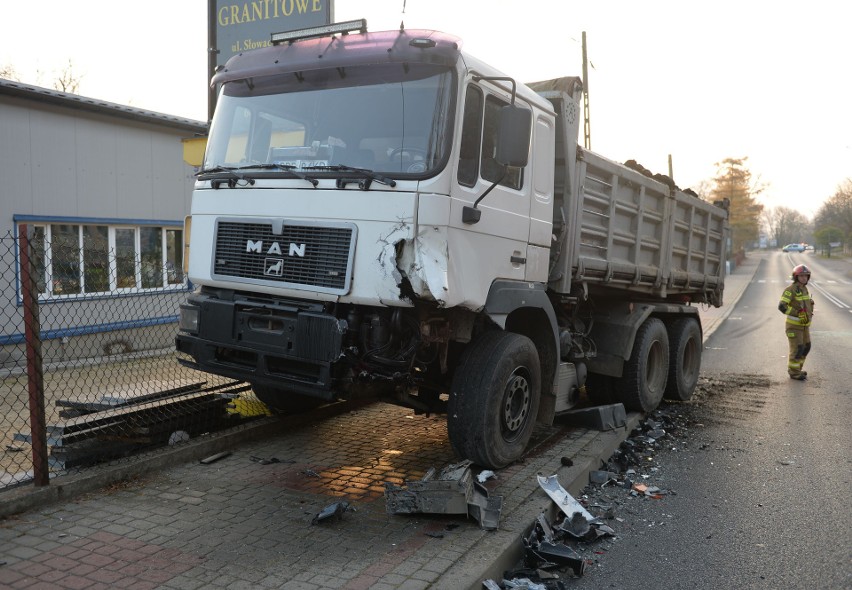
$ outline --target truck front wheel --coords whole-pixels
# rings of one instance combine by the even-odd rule
[[[323,400],[283,390],[278,388],[257,384],[252,384],[252,389],[256,397],[270,409],[274,413],[298,413],[308,411],[328,402]]]
[[[636,335],[630,359],[625,363],[623,375],[619,381],[619,395],[626,409],[634,411],[651,412],[658,406],[663,397],[668,375],[669,353],[669,341],[664,323],[658,318],[649,318],[640,327]]]
[[[507,466],[521,457],[533,432],[540,402],[541,378],[539,355],[533,342],[527,336],[496,330],[484,333],[467,347],[455,372],[449,397],[447,418],[449,439],[456,454],[486,468],[497,469]]]
[[[700,326],[694,318],[681,318],[671,323],[668,327],[670,346],[669,372],[665,395],[667,399],[686,401],[691,399],[699,378],[702,352],[702,340]]]

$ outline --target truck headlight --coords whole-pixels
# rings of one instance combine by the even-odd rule
[[[200,310],[198,306],[186,304],[180,305],[179,326],[179,330],[194,333],[198,333]]]

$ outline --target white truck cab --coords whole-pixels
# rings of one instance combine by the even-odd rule
[[[188,276],[196,288],[182,307],[177,347],[182,364],[251,383],[258,398],[283,412],[350,396],[376,396],[426,412],[447,412],[449,439],[459,455],[496,469],[521,457],[537,420],[546,422],[576,404],[587,370],[599,352],[589,343],[589,324],[576,309],[588,299],[588,284],[569,280],[576,266],[581,226],[565,217],[582,215],[583,180],[576,141],[580,80],[563,78],[546,98],[462,51],[460,38],[432,30],[404,30],[369,33],[363,20],[274,37],[272,46],[234,56],[212,79],[220,92],[192,202]],[[632,340],[616,347],[611,360],[598,366],[603,374],[618,378],[631,354]],[[660,309],[648,302],[643,311],[698,317],[672,303]],[[656,405],[663,393],[632,393],[643,406]],[[635,334],[644,317],[612,322]],[[657,303],[668,296],[657,288],[636,290]],[[696,289],[702,301],[722,280],[716,281]],[[616,174],[639,175],[618,167]]]

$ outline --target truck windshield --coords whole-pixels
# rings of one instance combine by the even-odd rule
[[[312,176],[347,174],[344,167],[361,168],[397,178],[421,178],[435,174],[447,159],[454,95],[453,73],[447,68],[433,64],[391,64],[355,66],[300,72],[229,82],[221,90],[212,124],[202,173],[222,167],[240,167],[244,174],[258,177],[294,175],[292,171],[309,171]]]

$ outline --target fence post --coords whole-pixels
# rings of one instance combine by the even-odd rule
[[[35,281],[34,262],[31,257],[30,234],[31,228],[26,224],[20,224],[19,229],[21,284],[21,292],[23,305],[27,363],[31,443],[33,455],[34,485],[45,486],[49,484],[49,471],[47,451],[42,360],[38,298],[38,292]]]

